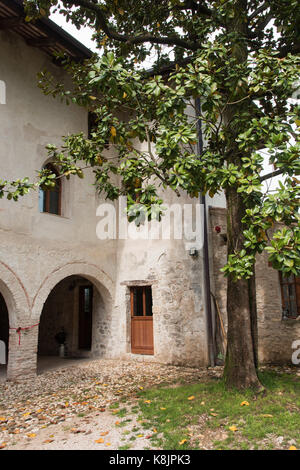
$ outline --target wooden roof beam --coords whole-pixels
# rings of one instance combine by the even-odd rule
[[[44,47],[52,47],[56,45],[56,41],[53,39],[45,37],[46,38],[37,38],[27,39],[26,42],[29,46],[34,47],[39,47],[37,48]]]
[[[0,18],[0,30],[7,30],[12,29],[18,26],[23,23],[24,19],[24,17],[22,16],[14,16],[12,17]]]

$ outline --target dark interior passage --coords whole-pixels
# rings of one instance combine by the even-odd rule
[[[5,344],[6,362],[7,364],[8,353],[9,331],[9,318],[6,303],[1,293],[0,294],[0,341],[4,342]],[[6,366],[0,363],[0,368],[5,368]]]
[[[38,352],[39,356],[60,356],[60,344],[64,344],[64,355],[67,357],[82,357],[85,351],[90,351],[92,343],[92,325],[93,303],[93,286],[88,280],[78,276],[70,276],[56,285],[49,295],[44,305],[40,321],[39,330]]]

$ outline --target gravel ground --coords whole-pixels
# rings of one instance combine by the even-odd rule
[[[221,376],[222,368],[206,369],[196,369],[162,365],[157,363],[110,360],[94,360],[46,372],[30,381],[19,383],[0,383],[0,448],[7,449],[102,449],[119,449],[129,445],[131,449],[142,449],[151,448],[149,437],[156,431],[144,429],[137,415],[129,412],[121,419],[117,414],[118,407],[122,408],[125,401],[134,407],[137,392],[146,388],[160,384],[191,383],[211,377]]]

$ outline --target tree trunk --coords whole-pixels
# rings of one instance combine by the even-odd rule
[[[229,276],[227,287],[227,311],[228,319],[227,348],[224,374],[225,382],[228,387],[241,389],[248,388],[260,389],[262,388],[257,375],[257,329],[256,308],[255,277],[249,280],[243,279],[235,281],[232,276]],[[243,246],[243,230],[245,229],[241,221],[245,211],[244,205],[241,196],[237,193],[236,188],[230,188],[226,191],[227,205],[227,223],[228,255],[234,253],[235,250],[241,250]]]

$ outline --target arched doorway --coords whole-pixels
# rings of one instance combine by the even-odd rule
[[[38,374],[50,368],[55,368],[65,364],[64,360],[83,358],[99,357],[105,353],[108,344],[109,316],[102,296],[95,284],[89,279],[79,275],[71,275],[62,280],[53,288],[44,304],[39,325],[38,354]]]
[[[8,311],[6,303],[2,294],[0,292],[0,381],[6,378],[6,373],[8,358],[8,354],[9,332],[9,318]]]

